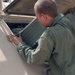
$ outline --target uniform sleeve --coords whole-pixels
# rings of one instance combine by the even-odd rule
[[[50,58],[53,48],[54,44],[52,40],[49,35],[45,32],[44,32],[40,38],[38,42],[38,47],[36,49],[32,49],[24,43],[20,43],[18,46],[18,48],[17,48],[19,53],[23,58],[24,59],[28,62],[26,63],[33,64],[42,64],[42,63]]]

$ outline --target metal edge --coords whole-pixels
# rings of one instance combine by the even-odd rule
[[[10,14],[8,11],[10,8],[18,2],[21,0],[14,0],[13,2],[6,7],[3,11],[6,13]]]
[[[22,13],[21,14],[19,13],[11,12],[8,10],[18,2],[22,0],[14,0],[13,2],[6,7],[3,11],[8,14],[13,14],[22,15],[26,15],[35,16],[35,14]]]

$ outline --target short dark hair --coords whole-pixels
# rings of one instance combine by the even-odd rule
[[[45,13],[49,15],[50,16],[54,17],[58,15],[57,5],[55,1],[53,0],[38,0],[35,5],[36,7],[36,11],[40,14]]]

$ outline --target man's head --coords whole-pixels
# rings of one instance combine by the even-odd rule
[[[46,27],[50,26],[50,25],[55,17],[58,15],[57,8],[56,4],[54,0],[39,0],[35,3],[34,8],[35,14],[41,24]]]

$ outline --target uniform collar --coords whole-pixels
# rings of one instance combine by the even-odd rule
[[[64,16],[64,15],[60,13],[59,15],[55,17],[55,18],[50,26],[53,26],[57,24],[55,23],[58,23]]]

